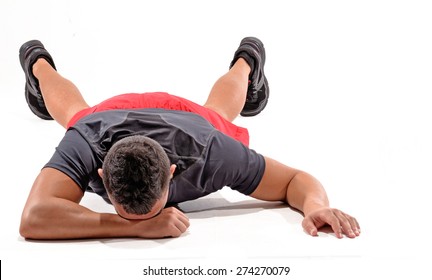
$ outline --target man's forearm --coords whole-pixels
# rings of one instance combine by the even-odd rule
[[[290,182],[288,187],[287,194],[287,201],[289,205],[301,211],[306,215],[320,208],[329,206],[329,201],[325,190],[319,181],[309,174],[304,172],[299,171]]]
[[[114,237],[132,237],[137,235],[133,233],[134,221],[126,220],[115,214],[103,213],[96,213],[76,203],[64,199],[52,198],[47,201],[27,206],[23,213],[21,221],[20,233],[23,237],[31,239],[66,239],[89,238]]]

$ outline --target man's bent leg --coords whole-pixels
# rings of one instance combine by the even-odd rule
[[[215,111],[227,120],[232,122],[241,112],[245,104],[249,80],[249,76],[251,69],[247,62],[243,58],[239,58],[230,70],[224,75],[218,79],[214,85],[204,106]]]
[[[233,121],[239,114],[246,117],[254,116],[258,114],[266,107],[269,97],[269,86],[264,71],[264,66],[266,58],[265,49],[263,44],[258,38],[252,37],[246,37],[241,41],[239,46],[235,53],[230,65],[230,71],[219,79],[214,86],[206,103],[204,106],[209,108],[217,112],[229,121]]]
[[[41,92],[47,109],[51,116],[61,125],[66,128],[69,121],[77,112],[89,107],[76,86],[70,81],[64,78],[44,59],[40,58],[33,66],[33,74],[38,79]]]

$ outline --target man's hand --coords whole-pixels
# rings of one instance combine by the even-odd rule
[[[337,209],[327,207],[323,207],[308,214],[303,220],[302,225],[305,231],[309,234],[313,236],[318,236],[318,229],[326,225],[330,225],[337,238],[342,238],[344,234],[351,238],[354,238],[360,235],[360,228],[357,220],[353,217]]]
[[[190,224],[187,216],[179,210],[173,207],[169,207],[162,210],[160,214],[150,219],[137,222],[136,227],[138,237],[147,238],[155,238],[174,237],[178,237],[187,230]]]

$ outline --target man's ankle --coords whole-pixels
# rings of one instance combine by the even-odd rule
[[[243,70],[248,72],[248,76],[250,74],[252,70],[250,66],[244,58],[241,57],[240,56],[234,64],[232,68],[234,68],[235,67],[236,69],[239,68]]]
[[[48,63],[46,59],[42,57],[39,57],[36,62],[33,64],[32,68],[32,72],[34,76],[37,76],[37,73],[42,69],[46,67],[51,67],[52,69],[52,66]]]

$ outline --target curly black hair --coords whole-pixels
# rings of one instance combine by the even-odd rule
[[[155,203],[162,195],[168,186],[170,178],[170,162],[167,155],[159,143],[145,136],[139,135],[124,138],[115,143],[108,152],[104,160],[103,167],[103,182],[107,191],[115,202],[121,205],[126,212],[130,214],[146,214],[151,210]]]

